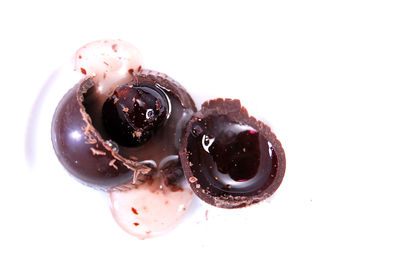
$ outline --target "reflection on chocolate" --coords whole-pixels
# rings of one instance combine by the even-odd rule
[[[238,208],[253,204],[265,199],[274,193],[282,181],[285,169],[285,155],[280,143],[268,126],[248,115],[247,111],[243,108],[238,100],[229,100],[217,99],[203,104],[202,109],[192,117],[187,126],[183,145],[180,152],[181,160],[185,175],[189,182],[192,189],[201,199],[215,206],[226,208]]]
[[[103,123],[107,132],[116,143],[125,146],[138,146],[145,143],[151,138],[153,133],[164,123],[167,118],[170,108],[168,104],[169,100],[165,93],[159,88],[139,85],[127,84],[117,88],[114,92],[112,96],[107,99],[102,108],[102,113]]]
[[[65,95],[59,104],[53,118],[52,127],[52,140],[55,151],[58,158],[65,168],[73,175],[85,184],[101,189],[107,190],[112,187],[117,186],[132,179],[133,172],[141,170],[145,173],[149,169],[131,161],[124,162],[116,159],[116,157],[112,154],[116,154],[111,145],[107,146],[90,123],[91,119],[84,111],[84,107],[82,103],[83,94],[89,90],[94,90],[94,82],[90,79],[86,79],[82,83],[78,84]]]
[[[164,166],[168,168],[168,174],[179,174],[180,164],[178,160],[178,151],[184,126],[196,109],[193,101],[182,86],[165,75],[154,71],[143,70],[133,74],[133,80],[128,85],[157,88],[165,92],[169,101],[169,116],[148,141],[137,147],[127,147],[117,143],[106,130],[103,124],[102,115],[102,107],[108,96],[99,93],[91,77],[85,79],[66,94],[59,104],[53,118],[52,129],[52,136],[53,146],[60,161],[68,171],[82,182],[98,189],[107,190],[114,188],[128,189],[132,183],[140,183],[135,179],[141,174],[153,173],[158,171],[162,172]],[[169,182],[173,180],[169,175]],[[144,179],[147,176],[139,176]]]

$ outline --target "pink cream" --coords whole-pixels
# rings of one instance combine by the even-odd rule
[[[145,183],[137,187],[127,191],[119,191],[115,190],[109,192],[111,212],[114,218],[121,228],[130,234],[142,239],[148,238],[162,233],[176,225],[182,217],[193,199],[193,193],[188,189],[184,189],[177,191],[173,191],[168,187],[163,184],[161,179],[156,178],[150,183]],[[129,43],[121,40],[100,40],[88,44],[79,49],[75,55],[75,70],[86,76],[88,75],[92,76],[95,82],[100,99],[105,99],[112,93],[115,88],[128,82],[132,79],[132,71],[140,70],[142,65],[142,58],[138,50]]]
[[[111,211],[116,221],[124,231],[141,239],[147,238],[161,234],[176,225],[180,220],[190,205],[193,198],[193,193],[188,189],[184,189],[177,191],[173,191],[161,183],[161,180],[155,180],[151,183],[146,183],[128,191],[110,191],[110,202]]]
[[[82,47],[76,52],[74,60],[75,62],[75,71],[81,72],[82,74],[92,76],[97,86],[98,92],[101,94],[109,95],[116,86],[125,84],[130,81],[132,77],[128,70],[136,71],[142,67],[142,58],[137,48],[125,41],[118,39],[110,39],[106,40],[100,40],[89,43]]]

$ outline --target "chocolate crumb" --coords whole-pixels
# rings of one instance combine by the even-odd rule
[[[96,149],[92,147],[90,147],[90,151],[91,150],[93,155],[106,155],[106,152]]]
[[[160,110],[162,106],[161,101],[161,99],[157,99],[156,104],[156,110]]]
[[[193,183],[197,182],[197,178],[192,176],[191,178],[190,176],[189,180],[188,178],[189,182]]]
[[[118,170],[118,167],[115,165],[116,159],[114,159],[109,162],[109,166],[111,166],[117,170]]]

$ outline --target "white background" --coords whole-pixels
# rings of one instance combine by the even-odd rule
[[[284,1],[115,1],[103,3],[96,1],[38,1],[3,1],[0,5],[0,72],[3,100],[0,106],[1,115],[0,267],[147,267],[164,265],[178,267],[320,267],[400,267],[400,262],[400,183],[399,158],[400,146],[399,108],[400,72],[400,5],[398,1]],[[240,98],[252,115],[269,123],[285,148],[287,159],[287,172],[283,183],[275,195],[267,202],[247,209],[226,211],[206,206],[197,200],[187,216],[179,226],[163,237],[141,241],[124,233],[113,222],[103,195],[80,185],[70,178],[54,158],[49,137],[49,120],[57,101],[48,97],[61,94],[77,82],[70,80],[60,85],[60,68],[81,45],[101,38],[121,38],[135,44],[143,54],[146,67],[167,73],[185,86],[194,98],[198,106],[205,100],[217,97]]]

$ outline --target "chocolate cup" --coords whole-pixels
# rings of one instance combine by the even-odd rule
[[[132,73],[132,83],[149,84],[156,85],[166,92],[173,105],[171,115],[164,126],[160,128],[154,136],[154,141],[145,144],[137,148],[131,148],[120,146],[109,138],[101,121],[101,109],[106,97],[97,93],[95,84],[92,78],[88,76],[68,91],[59,104],[54,114],[51,131],[54,150],[59,160],[67,170],[71,174],[84,184],[100,190],[128,190],[144,181],[155,174],[159,173],[169,182],[178,180],[171,178],[172,174],[181,174],[181,168],[178,156],[179,146],[183,132],[183,127],[196,110],[195,104],[184,88],[178,83],[164,74],[148,70],[142,70],[136,73]],[[163,166],[167,168],[168,172],[163,171]]]
[[[66,169],[71,174],[84,184],[100,190],[107,190],[136,179],[140,173],[145,174],[149,172],[150,168],[137,162],[123,157],[116,152],[111,143],[105,141],[96,129],[92,126],[92,121],[83,104],[84,96],[87,92],[95,90],[95,85],[91,77],[87,77],[67,92],[59,104],[53,117],[51,134],[54,150],[59,160]]]
[[[186,127],[182,145],[180,149],[180,157],[183,170],[186,178],[191,188],[198,197],[209,204],[222,208],[239,208],[248,206],[259,202],[269,197],[277,190],[281,183],[284,176],[286,164],[285,154],[281,144],[268,126],[262,122],[250,117],[246,109],[242,107],[239,100],[223,99],[215,99],[204,103],[200,111],[194,114],[188,123]],[[228,127],[233,124],[234,125],[244,126],[253,133],[257,133],[257,147],[260,140],[260,147],[256,148],[265,148],[265,150],[260,150],[260,166],[254,174],[251,170],[245,171],[251,178],[255,173],[259,174],[256,180],[251,179],[246,182],[232,181],[233,188],[230,184],[224,186],[221,179],[214,175],[217,173],[223,176],[226,176],[220,172],[220,167],[217,168],[213,159],[215,155],[210,156],[212,148],[208,148],[204,149],[204,137],[209,135],[215,138],[215,145],[220,137],[226,137],[224,128]],[[252,148],[251,143],[248,143],[248,148]],[[251,167],[251,161],[244,160],[249,162]]]

